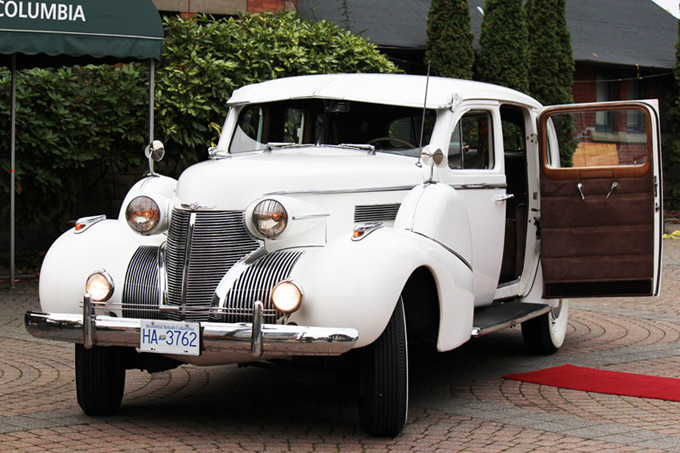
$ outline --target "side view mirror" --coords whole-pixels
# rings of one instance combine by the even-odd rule
[[[163,158],[165,153],[165,149],[163,143],[158,140],[153,140],[151,144],[147,145],[145,149],[145,154],[148,160],[149,164],[149,169],[146,176],[158,176],[154,171],[154,162],[160,162]]]
[[[432,167],[440,165],[444,159],[444,155],[441,149],[437,148],[436,149],[430,146],[426,146],[421,152],[421,158],[424,164]]]
[[[434,175],[434,168],[440,165],[444,160],[444,155],[441,149],[432,147],[428,145],[421,150],[420,156],[421,160],[425,165],[430,167],[430,172],[429,181],[432,182]]]

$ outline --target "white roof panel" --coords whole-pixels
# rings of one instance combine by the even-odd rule
[[[234,91],[227,104],[232,105],[314,97],[318,98],[357,101],[414,107],[423,107],[427,80],[425,76],[394,74],[324,74],[283,78],[246,86]],[[471,99],[497,100],[537,106],[541,105],[531,97],[511,89],[480,82],[434,77],[430,77],[427,98],[427,108],[443,108],[453,105],[455,96],[460,101]]]

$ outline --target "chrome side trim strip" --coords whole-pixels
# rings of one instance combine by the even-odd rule
[[[467,267],[473,272],[473,266],[460,254],[438,240],[421,233],[413,231],[413,233],[432,241],[439,245],[455,256]]]
[[[507,184],[489,184],[479,183],[477,184],[450,184],[451,187],[457,190],[482,190],[503,189],[507,189]]]
[[[364,193],[381,192],[408,191],[418,186],[416,185],[405,185],[403,186],[382,187],[347,189],[333,189],[311,190],[301,190],[283,191],[267,193],[263,196],[286,195],[317,194],[321,195],[338,194]]]

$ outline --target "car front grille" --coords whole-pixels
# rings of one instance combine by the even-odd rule
[[[159,260],[160,248],[153,246],[140,246],[133,256],[127,269],[122,300],[123,307],[122,316],[128,318],[159,319],[165,319],[166,315],[158,311],[160,290],[159,285]]]
[[[217,317],[220,321],[233,323],[242,322],[251,322],[252,318],[254,302],[259,301],[263,303],[263,322],[268,323],[275,323],[277,319],[283,316],[283,312],[278,312],[271,302],[271,292],[276,284],[288,278],[291,270],[302,254],[302,252],[284,251],[279,251],[264,256],[247,268],[236,280],[233,286],[227,294]]]
[[[214,291],[224,275],[241,258],[258,248],[260,244],[247,234],[242,211],[188,211],[175,209],[172,215],[166,249],[167,289],[167,304],[181,306],[185,309],[169,314],[169,319],[199,320],[208,320],[208,312]]]

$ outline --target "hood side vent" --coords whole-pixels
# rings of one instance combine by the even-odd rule
[[[395,220],[400,207],[400,203],[396,203],[392,204],[368,205],[355,206],[354,221],[356,223],[368,222],[391,221]]]

